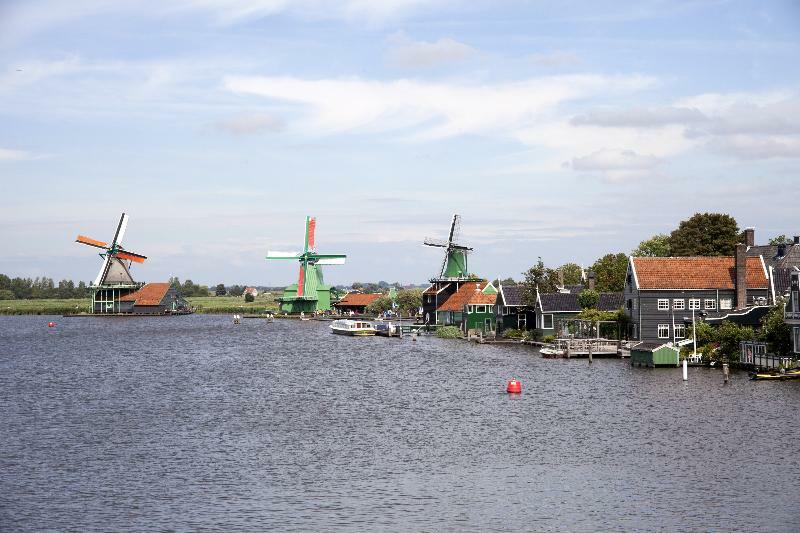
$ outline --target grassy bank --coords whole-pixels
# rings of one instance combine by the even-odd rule
[[[245,302],[244,297],[222,296],[198,297],[191,297],[187,299],[192,306],[196,307],[197,313],[212,314],[239,313],[255,314],[267,312],[277,312],[278,308],[277,303],[274,299],[272,294],[268,293],[265,295],[260,295],[252,302]]]
[[[186,298],[192,306],[196,307],[198,313],[213,314],[241,313],[254,314],[266,312],[277,312],[278,307],[273,294],[267,293],[256,298],[255,302],[245,302],[243,297],[222,296],[198,297]],[[0,315],[60,315],[70,313],[89,312],[91,303],[90,297],[83,299],[39,299],[17,300],[0,300]]]
[[[83,299],[40,299],[18,300],[0,300],[0,315],[59,315],[69,313],[88,312],[91,304],[91,299],[87,298]]]

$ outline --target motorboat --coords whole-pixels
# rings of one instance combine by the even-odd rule
[[[335,334],[354,336],[374,336],[377,332],[374,324],[370,322],[358,320],[343,319],[345,320],[335,320],[330,325],[331,332]]]

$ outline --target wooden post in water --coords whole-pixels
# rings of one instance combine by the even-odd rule
[[[729,380],[729,367],[728,363],[724,363],[723,366],[723,370],[724,384],[727,384]]]
[[[683,363],[683,380],[686,381],[688,380],[688,371],[687,369],[688,365],[687,360],[688,359],[684,358]]]
[[[588,346],[588,350],[589,364],[592,364],[593,360],[593,347],[591,341],[590,341]]]

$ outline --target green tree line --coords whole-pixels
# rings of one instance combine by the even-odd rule
[[[88,296],[86,283],[81,281],[76,284],[71,280],[62,280],[57,283],[51,278],[46,277],[26,278],[19,277],[11,278],[4,274],[0,274],[0,300],[25,299],[60,299],[83,298]]]

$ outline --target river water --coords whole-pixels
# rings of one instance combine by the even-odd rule
[[[331,335],[325,322],[244,320],[235,326],[229,316],[196,315],[159,318],[0,317],[0,530],[26,530],[328,530],[495,531],[697,530],[796,531],[800,499],[800,383],[750,382],[745,373],[734,373],[726,386],[718,369],[690,368],[688,382],[682,382],[680,369],[631,369],[626,359],[544,360],[528,346],[484,345],[433,338],[353,338]],[[523,382],[523,395],[504,394],[505,381],[513,376]]]

